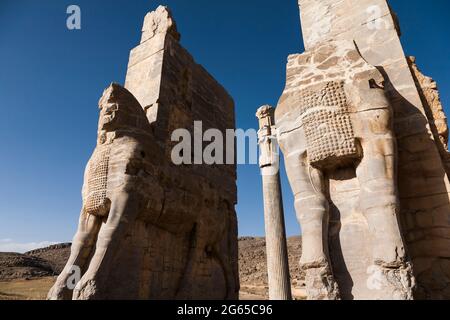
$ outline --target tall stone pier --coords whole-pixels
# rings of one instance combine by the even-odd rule
[[[259,108],[256,115],[259,121],[260,128],[258,135],[260,150],[260,165],[262,177],[264,201],[264,210],[266,237],[266,246],[269,292],[269,296],[270,300],[292,300],[287,247],[283,206],[279,170],[279,161],[278,146],[276,142],[276,129],[274,125],[274,108],[266,105]]]
[[[385,0],[299,0],[305,53],[292,55],[288,57],[286,86],[276,111],[276,125],[279,131],[279,142],[286,159],[288,174],[296,200],[297,215],[304,231],[302,265],[307,275],[307,287],[310,298],[347,299],[450,299],[450,220],[448,128],[435,81],[421,74],[415,63],[415,59],[405,56],[400,40],[400,23]]]
[[[225,137],[226,129],[235,129],[234,102],[226,91],[179,43],[180,37],[170,11],[163,6],[145,16],[141,43],[131,51],[125,86],[113,84],[105,90],[99,104],[100,110],[97,146],[86,168],[83,190],[83,202],[78,231],[74,239],[71,255],[66,267],[49,294],[49,299],[183,299],[239,299],[237,222],[235,207],[237,200],[235,165],[206,165],[201,158],[193,159],[194,150],[175,155],[186,160],[180,165],[174,162],[172,151],[180,136],[188,140],[188,144],[194,146],[192,139],[197,133],[193,122],[201,123],[204,131],[210,128],[218,129]],[[181,129],[174,139],[173,134],[176,129]],[[74,278],[76,287],[72,286]]]

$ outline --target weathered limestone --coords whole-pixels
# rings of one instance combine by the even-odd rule
[[[387,298],[410,299],[413,280],[406,255],[398,221],[398,201],[396,183],[396,150],[392,127],[392,111],[383,87],[384,78],[378,70],[363,60],[353,43],[346,41],[324,43],[301,55],[289,56],[287,82],[276,112],[276,120],[279,142],[285,156],[287,172],[295,196],[297,215],[303,231],[303,251],[301,263],[305,270],[308,295],[310,299],[328,299],[347,298],[350,294],[368,299],[380,299]],[[340,240],[339,235],[348,234],[355,237],[349,241],[359,244],[354,256],[344,256],[352,265],[346,266],[351,279],[343,278],[338,261],[347,244]],[[370,276],[376,276],[377,286],[369,286]]]
[[[170,156],[172,130],[180,128],[191,130],[195,121],[203,121],[203,126],[223,129],[234,129],[234,102],[226,92],[178,43],[179,35],[169,11],[163,6],[154,11],[148,14],[145,19],[141,44],[131,52],[126,84],[127,89],[115,84],[108,88],[100,101],[100,114],[97,146],[87,166],[83,191],[83,207],[69,262],[49,294],[50,299],[237,299],[239,290],[237,254],[237,221],[234,207],[236,203],[236,169],[234,165],[173,165]],[[82,277],[74,291],[66,285],[74,265],[80,268]]]
[[[430,128],[436,143],[447,173],[447,176],[450,172],[450,154],[448,150],[449,135],[448,122],[441,102],[437,84],[433,79],[422,74],[417,65],[415,57],[407,57],[408,62],[415,82],[424,107],[426,115],[430,124]]]
[[[263,183],[264,207],[266,238],[266,245],[268,273],[269,295],[270,300],[292,300],[291,286],[290,281],[286,236],[284,216],[279,170],[279,157],[274,122],[274,109],[270,106],[264,106],[259,108],[256,115],[259,121],[260,130],[258,134],[260,149],[260,164]]]
[[[297,211],[304,231],[302,264],[312,270],[321,270],[307,276],[307,285],[312,298],[375,299],[410,298],[415,283],[406,251],[412,259],[417,286],[415,298],[449,298],[450,214],[447,139],[447,127],[435,86],[431,80],[422,76],[414,65],[405,56],[399,39],[400,31],[398,21],[385,0],[299,0],[303,36],[306,54],[289,56],[286,88],[277,109],[276,124],[280,131],[280,144],[286,157],[288,174],[297,200]],[[345,100],[336,92],[339,83],[344,83]],[[335,111],[323,113],[324,106],[334,106]],[[351,139],[356,138],[356,151]],[[330,96],[332,104],[326,102]]]

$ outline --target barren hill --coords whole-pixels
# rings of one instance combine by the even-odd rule
[[[54,273],[50,264],[46,260],[36,257],[22,254],[14,253],[0,253],[0,281],[3,281],[19,279],[27,279],[44,277],[53,275]]]
[[[30,279],[58,275],[62,270],[70,254],[70,244],[60,244],[28,252],[24,254],[14,253],[0,253],[0,281],[4,281],[22,279]]]
[[[70,255],[70,251],[71,245],[70,243],[66,243],[62,244],[58,244],[46,248],[34,250],[24,254],[35,257],[40,258],[47,261],[50,265],[55,274],[60,274],[62,271]]]
[[[244,237],[239,239],[239,263],[240,275],[241,291],[256,297],[263,296],[267,298],[268,294],[268,288],[267,267],[265,245],[265,238]],[[291,282],[293,286],[293,293],[296,298],[302,298],[303,294],[302,290],[304,283],[304,275],[299,266],[299,262],[301,254],[301,237],[293,237],[288,239],[288,245],[289,263],[291,278]]]

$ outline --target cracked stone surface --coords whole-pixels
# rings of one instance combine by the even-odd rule
[[[338,297],[344,299],[449,299],[450,204],[449,191],[448,128],[436,84],[432,79],[421,74],[414,60],[405,56],[400,40],[400,22],[385,0],[351,0],[347,1],[325,0],[299,0],[303,36],[306,52],[300,55],[291,55],[288,60],[286,87],[276,110],[276,125],[279,129],[280,145],[286,158],[288,174],[296,200],[297,215],[303,230],[303,253],[301,263],[311,275],[321,274],[317,269],[324,268],[327,277],[337,284],[336,288],[321,281],[307,281],[310,298],[331,298]],[[347,112],[336,99],[330,105],[321,93],[330,81],[344,81],[346,98],[351,104]],[[317,96],[305,104],[315,108],[305,112],[301,107],[305,102],[305,90]],[[339,120],[339,112],[349,114],[351,125]],[[350,149],[353,134],[359,154]],[[320,151],[319,164],[315,154],[316,150]],[[328,266],[317,264],[324,261]]]
[[[83,190],[83,201],[78,230],[73,242],[69,261],[49,294],[49,299],[237,299],[239,290],[237,222],[235,207],[237,201],[236,182],[236,167],[232,165],[174,165],[171,160],[172,141],[171,136],[174,129],[184,128],[192,133],[194,121],[203,121],[203,129],[216,128],[222,131],[235,128],[234,115],[234,102],[222,86],[207,73],[178,42],[180,38],[170,11],[163,6],[145,17],[141,44],[131,51],[125,87],[113,84],[105,90],[99,104],[100,110],[97,145],[86,168]],[[82,276],[75,289],[67,286],[73,271],[73,266],[79,267]]]

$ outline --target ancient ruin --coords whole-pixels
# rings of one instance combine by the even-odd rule
[[[364,61],[352,42],[327,42],[304,55],[290,57],[288,82],[276,112],[279,143],[285,155],[287,172],[295,194],[296,208],[303,231],[304,250],[301,262],[306,271],[306,281],[311,299],[330,298],[335,299],[347,294],[374,295],[370,298],[381,298],[389,296],[401,298],[410,298],[413,279],[407,260],[397,218],[398,200],[395,179],[396,152],[392,127],[391,107],[384,93],[383,78],[378,70]],[[352,225],[349,237],[350,242],[356,241],[355,233],[361,235],[351,263],[367,263],[357,270],[373,270],[374,274],[382,276],[383,288],[370,293],[364,293],[367,286],[364,280],[366,273],[353,275],[352,280],[339,278],[340,274],[334,271],[330,261],[336,261],[334,239],[330,239],[330,248],[328,244],[328,237],[334,236],[333,232],[344,233],[338,223],[349,220]],[[294,71],[302,68],[311,76],[307,77]],[[330,212],[331,202],[337,207]],[[363,239],[371,239],[372,243],[364,243]],[[362,281],[363,286],[359,287],[357,283]],[[343,251],[347,244],[341,244]]]
[[[448,151],[448,126],[435,81],[420,72],[414,57],[406,57],[401,44],[399,21],[385,0],[299,0],[305,53],[289,55],[285,88],[276,109],[265,105],[258,110],[260,162],[263,184],[269,292],[270,299],[292,300],[277,146],[281,147],[302,233],[302,254],[300,265],[306,277],[306,291],[309,299],[450,299],[450,155]],[[111,84],[100,99],[97,145],[86,167],[82,192],[83,206],[69,261],[48,295],[48,299],[237,299],[239,290],[236,203],[236,166],[232,164],[203,164],[194,153],[180,156],[194,160],[177,166],[172,159],[175,144],[172,134],[181,128],[196,137],[196,122],[201,121],[204,130],[213,129],[225,135],[227,130],[235,128],[234,102],[223,87],[180,45],[180,35],[169,9],[161,6],[145,17],[140,44],[131,51],[125,85]],[[234,154],[226,153],[224,159],[234,158]]]
[[[287,172],[294,195],[297,214],[303,233],[303,249],[301,264],[306,273],[306,287],[309,299],[450,299],[450,233],[448,128],[435,81],[422,75],[415,64],[415,59],[406,57],[400,42],[400,30],[397,18],[385,0],[299,0],[303,36],[306,52],[288,57],[286,86],[276,110],[275,121],[279,143],[285,158]]]
[[[49,294],[49,299],[237,299],[239,288],[237,246],[237,220],[234,207],[237,201],[236,184],[236,169],[234,165],[173,165],[171,159],[172,140],[171,135],[174,129],[184,128],[192,132],[194,121],[202,121],[205,128],[214,128],[223,131],[235,128],[233,99],[191,56],[179,43],[180,37],[168,8],[160,7],[145,17],[141,44],[131,51],[125,87],[115,84],[106,89],[99,103],[100,111],[97,146],[86,168],[83,190],[83,202],[78,231],[75,236],[69,261]],[[78,268],[82,276],[75,288],[70,287],[70,279]]]

